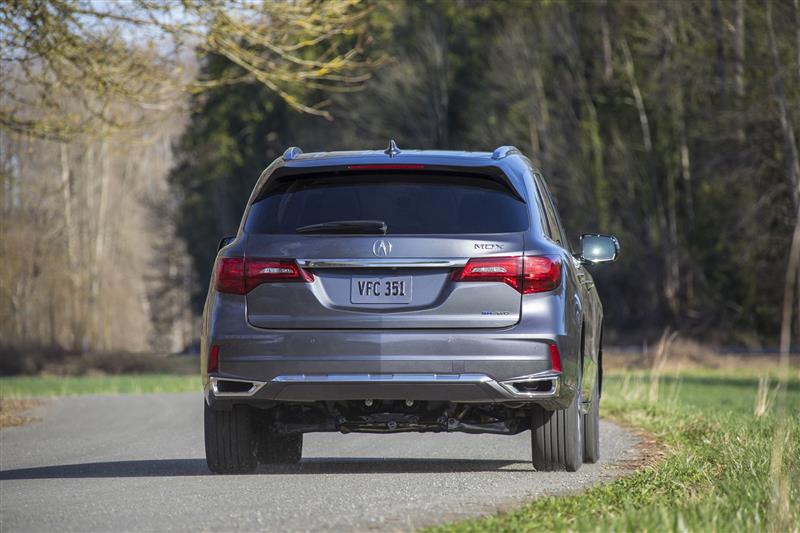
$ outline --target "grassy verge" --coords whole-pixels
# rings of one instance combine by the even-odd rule
[[[194,375],[142,374],[140,375],[83,376],[34,376],[6,377],[0,378],[0,399],[10,399],[87,394],[131,394],[161,392],[186,392],[197,391],[201,389],[199,376]]]
[[[787,416],[779,418],[774,385],[759,382],[759,372],[738,370],[732,375],[717,371],[687,372],[655,377],[646,373],[615,374],[609,377],[604,386],[603,414],[625,424],[646,429],[667,448],[663,459],[626,477],[572,496],[542,498],[516,511],[435,528],[431,531],[505,531],[509,530],[638,531],[797,531],[800,523],[800,380],[793,378],[784,397]]]

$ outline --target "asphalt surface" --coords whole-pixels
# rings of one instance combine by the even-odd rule
[[[404,530],[498,511],[542,495],[575,491],[626,473],[622,463],[635,457],[636,436],[610,423],[601,423],[602,462],[585,466],[577,473],[535,473],[530,464],[530,432],[514,436],[410,433],[387,435],[317,433],[306,435],[303,461],[298,465],[260,468],[254,475],[212,476],[204,460],[201,395],[197,394],[156,394],[139,396],[73,397],[49,401],[29,413],[43,419],[30,425],[0,430],[0,531],[111,531],[356,530],[375,529]]]

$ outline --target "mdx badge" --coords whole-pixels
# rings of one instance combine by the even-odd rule
[[[504,245],[494,243],[474,243],[474,249],[479,250],[502,250]]]
[[[382,257],[388,256],[391,252],[392,248],[392,244],[388,241],[384,240],[377,240],[373,245],[372,250],[375,256]]]

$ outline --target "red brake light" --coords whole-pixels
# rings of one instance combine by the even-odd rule
[[[561,276],[561,259],[555,256],[516,256],[514,257],[487,257],[470,259],[463,269],[455,271],[452,276],[452,281],[484,281],[503,282],[514,288],[523,294],[551,291],[560,286]]]
[[[549,350],[551,365],[552,370],[557,371],[562,371],[560,353],[557,345],[554,343],[549,345]]]
[[[368,164],[364,165],[351,165],[347,167],[350,170],[420,170],[425,168],[425,165],[421,164]]]
[[[218,292],[237,294],[245,294],[260,284],[270,282],[313,282],[313,275],[299,267],[295,261],[290,259],[226,258],[222,257],[218,261],[215,282],[215,287]]]
[[[218,363],[220,347],[217,345],[212,345],[210,349],[208,363],[208,373],[216,372],[218,369]]]

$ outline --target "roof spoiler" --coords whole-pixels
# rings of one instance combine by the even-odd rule
[[[293,145],[292,147],[287,148],[283,155],[283,159],[286,161],[290,161],[296,159],[299,155],[303,153],[302,149]],[[384,150],[385,154],[392,158],[401,153],[394,140],[390,140],[388,148]]]
[[[498,147],[494,150],[490,158],[494,160],[499,160],[511,155],[521,155],[521,151],[514,146],[508,145]],[[287,148],[283,155],[283,159],[286,161],[290,161],[295,159],[303,152],[301,148],[295,146]],[[391,140],[388,148],[384,151],[390,158],[399,154],[400,152],[394,140]]]

